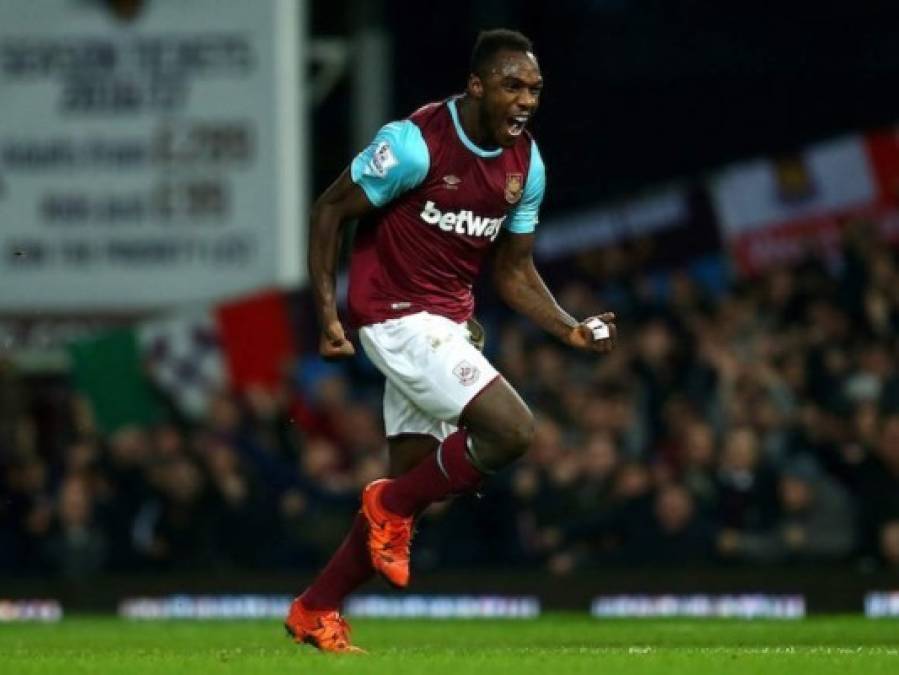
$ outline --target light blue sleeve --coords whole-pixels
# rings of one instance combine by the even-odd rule
[[[377,207],[383,206],[407,191],[419,185],[425,178],[429,169],[429,155],[427,146],[418,127],[409,120],[390,122],[379,130],[370,144],[353,159],[350,170],[352,180],[363,189],[371,203]]]
[[[514,233],[523,234],[534,232],[537,223],[539,219],[539,209],[544,196],[545,188],[545,167],[537,146],[536,142],[532,140],[531,159],[523,196],[504,223],[504,228]]]

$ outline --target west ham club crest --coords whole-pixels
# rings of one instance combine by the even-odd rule
[[[504,194],[506,201],[511,204],[517,203],[521,198],[523,190],[523,177],[521,173],[507,173]]]

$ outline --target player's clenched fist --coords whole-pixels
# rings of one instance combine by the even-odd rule
[[[593,317],[589,317],[576,326],[572,328],[568,336],[568,343],[574,347],[605,353],[614,349],[617,333],[614,313],[609,312]]]
[[[355,350],[351,342],[346,338],[342,324],[336,320],[328,323],[324,326],[320,336],[319,351],[320,355],[326,359],[331,359],[349,357],[355,355]]]

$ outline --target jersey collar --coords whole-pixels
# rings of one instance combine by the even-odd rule
[[[460,97],[454,97],[449,99],[447,103],[454,126],[458,136],[465,147],[478,156],[484,158],[493,158],[499,156],[502,152],[503,148],[498,148],[494,150],[486,150],[481,148],[472,142],[465,132],[459,120],[458,113],[456,106],[456,100]]]

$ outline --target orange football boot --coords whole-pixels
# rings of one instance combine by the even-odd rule
[[[414,517],[403,517],[387,511],[381,504],[381,495],[385,487],[390,483],[390,479],[380,479],[372,482],[364,488],[362,496],[362,513],[368,522],[369,527],[368,546],[373,567],[390,583],[397,588],[405,588],[410,583],[410,548]]]
[[[302,643],[311,644],[322,652],[343,653],[366,653],[363,649],[351,644],[350,639],[350,626],[337,610],[310,610],[303,606],[299,597],[292,602],[284,624],[286,630],[296,643]]]

